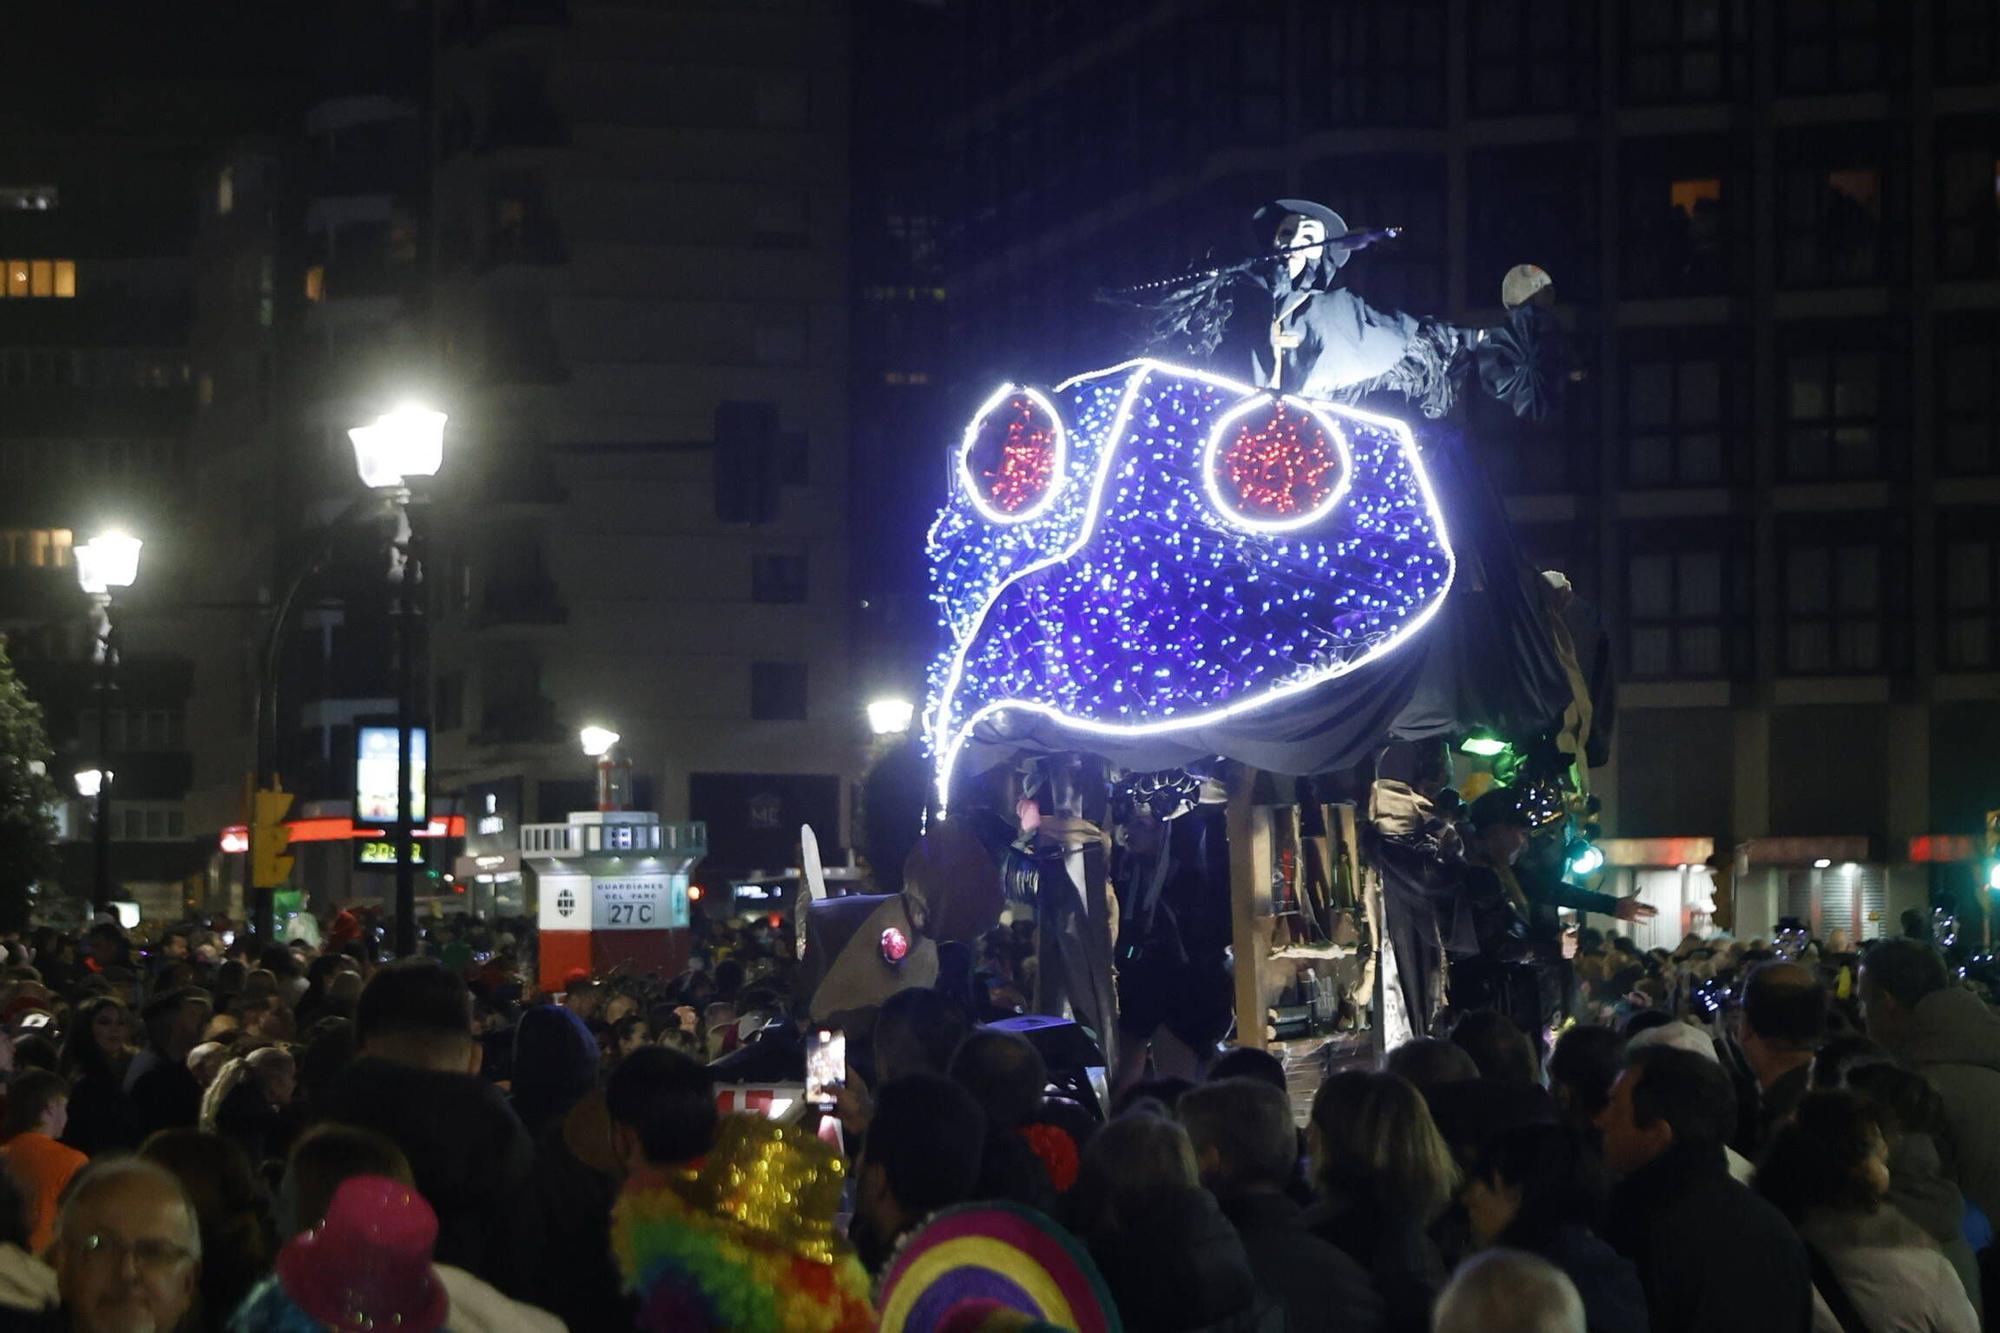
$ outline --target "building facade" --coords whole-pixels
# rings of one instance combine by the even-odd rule
[[[1500,276],[1524,261],[1549,270],[1587,377],[1550,423],[1480,417],[1476,437],[1533,560],[1565,572],[1612,626],[1622,684],[1613,763],[1596,773],[1617,878],[1659,902],[1661,939],[1705,923],[1710,888],[1698,847],[1734,864],[1740,928],[1758,934],[1784,914],[1858,934],[1880,933],[1929,892],[1970,891],[1982,813],[2000,803],[2000,469],[2000,10],[1943,1],[1531,0],[1185,0],[1171,4],[955,5],[952,83],[964,98],[946,133],[955,164],[948,239],[954,372],[949,391],[969,405],[1001,378],[1049,379],[1131,354],[1132,326],[1092,294],[1246,248],[1246,213],[1265,198],[1302,195],[1332,204],[1352,226],[1403,226],[1401,239],[1357,255],[1344,274],[1370,302],[1472,322],[1498,320]]]
[[[667,818],[707,820],[711,863],[742,870],[795,864],[798,825],[811,822],[828,848],[844,846],[848,786],[861,753],[862,707],[849,671],[847,454],[847,35],[845,6],[809,4],[443,3],[437,10],[434,332],[450,434],[430,525],[437,785],[464,793],[470,833],[461,872],[509,896],[519,870],[515,829],[595,805],[577,730],[592,723],[616,730],[636,768],[635,797]]]

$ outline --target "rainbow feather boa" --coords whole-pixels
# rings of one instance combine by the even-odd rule
[[[626,1289],[639,1296],[638,1328],[653,1333],[712,1330],[734,1333],[871,1333],[876,1323],[866,1274],[851,1254],[835,1254],[829,1262],[819,1262],[737,1224],[694,1207],[672,1186],[626,1190],[613,1213],[613,1243]]]

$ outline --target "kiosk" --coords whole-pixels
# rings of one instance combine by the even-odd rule
[[[663,824],[656,813],[637,811],[592,811],[571,813],[566,823],[527,825],[521,829],[521,862],[534,873],[538,898],[539,984],[546,991],[560,991],[568,974],[579,968],[596,975],[623,966],[674,976],[685,966],[689,948],[689,875],[706,852],[706,825],[701,822]]]

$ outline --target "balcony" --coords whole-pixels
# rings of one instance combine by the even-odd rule
[[[487,582],[472,621],[476,629],[527,628],[560,626],[567,623],[568,615],[555,583],[545,577],[529,577]]]
[[[469,742],[475,747],[530,746],[568,743],[571,738],[558,720],[554,702],[540,695],[520,699],[491,701],[482,710],[480,727]]]

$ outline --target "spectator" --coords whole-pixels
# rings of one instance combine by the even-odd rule
[[[213,1134],[183,1129],[154,1133],[141,1148],[139,1156],[168,1170],[178,1179],[197,1216],[203,1259],[198,1280],[200,1326],[221,1333],[239,1303],[270,1265],[275,1253],[275,1239],[262,1188],[251,1160],[240,1147]]]
[[[538,1142],[571,1107],[596,1086],[600,1065],[599,1048],[583,1020],[572,1011],[555,1005],[538,1005],[524,1011],[514,1034],[512,1105],[533,1140]]]
[[[1846,1085],[1867,1101],[1888,1143],[1890,1182],[1887,1201],[1927,1233],[1953,1265],[1976,1312],[1984,1307],[1977,1259],[1965,1233],[1966,1204],[1962,1192],[1944,1169],[1937,1144],[1945,1129],[1942,1100],[1923,1076],[1887,1062],[1860,1063],[1846,1071]]]
[[[1609,1102],[1610,1092],[1625,1061],[1625,1038],[1609,1027],[1577,1025],[1560,1035],[1547,1063],[1551,1093],[1563,1120],[1595,1138],[1597,1117]]]
[[[1411,1040],[1389,1052],[1384,1062],[1384,1071],[1403,1078],[1427,1097],[1433,1089],[1446,1084],[1471,1081],[1480,1077],[1479,1068],[1461,1047],[1439,1038],[1425,1037]]]
[[[141,1011],[149,1046],[131,1060],[124,1083],[142,1135],[168,1128],[193,1128],[200,1117],[202,1090],[199,1081],[187,1066],[188,1055],[199,1042],[204,1011],[189,991],[179,990],[156,995]]]
[[[628,1173],[682,1166],[706,1155],[713,1141],[719,1118],[716,1108],[713,1077],[707,1068],[683,1053],[656,1046],[636,1054],[613,1072],[605,1094],[616,1150]]]
[[[28,1212],[29,1246],[37,1255],[46,1250],[51,1240],[62,1194],[88,1160],[84,1154],[58,1141],[62,1136],[68,1111],[68,1086],[58,1074],[29,1068],[9,1080],[4,1121],[0,1121],[0,1159],[24,1193]]]
[[[1885,1201],[1889,1185],[1888,1147],[1875,1117],[1865,1100],[1849,1092],[1815,1091],[1802,1098],[1791,1121],[1779,1127],[1758,1169],[1755,1188],[1790,1220],[1804,1240],[1813,1265],[1816,1327],[1925,1330],[1935,1333],[1977,1333],[1979,1322],[1955,1271],[1930,1237]]]
[[[1095,1135],[1085,1153],[1079,1195],[1090,1203],[1082,1234],[1128,1327],[1169,1333],[1202,1330],[1283,1330],[1284,1309],[1258,1289],[1242,1242],[1211,1196],[1201,1188],[1199,1171],[1188,1136],[1176,1122],[1143,1110],[1114,1119]]]
[[[1571,1281],[1581,1297],[1590,1333],[1646,1333],[1648,1322],[1646,1301],[1635,1268],[1596,1235],[1608,1205],[1610,1183],[1587,1133],[1570,1125],[1535,1125],[1508,1130],[1490,1141],[1468,1178],[1462,1197],[1474,1239],[1480,1247],[1497,1247],[1530,1253],[1554,1265]]]
[[[195,1210],[177,1178],[160,1165],[126,1156],[95,1163],[77,1176],[59,1214],[51,1252],[59,1286],[62,1327],[73,1333],[117,1333],[177,1330],[194,1304],[202,1258],[200,1230]]]
[[[1432,1300],[1446,1278],[1443,1262],[1429,1230],[1453,1199],[1460,1174],[1417,1089],[1393,1074],[1349,1072],[1327,1078],[1315,1098],[1308,1130],[1315,1180],[1324,1198],[1308,1217],[1315,1234],[1337,1246],[1368,1271],[1387,1304],[1391,1329],[1422,1329]]]
[[[1038,1157],[1023,1134],[1042,1108],[1049,1076],[1045,1061],[1031,1042],[1016,1033],[982,1028],[965,1039],[952,1059],[949,1075],[972,1095],[986,1116],[987,1138],[981,1157],[981,1173],[973,1197],[1014,1202],[1046,1213],[1053,1210],[1057,1189],[1052,1172]],[[1076,1150],[1072,1142],[1067,1155],[1073,1166]]]
[[[1652,1333],[1721,1333],[1805,1329],[1811,1317],[1811,1288],[1804,1249],[1781,1214],[1730,1177],[1723,1146],[1736,1121],[1736,1098],[1731,1082],[1715,1059],[1675,1048],[1647,1047],[1633,1052],[1600,1121],[1607,1164],[1617,1178],[1605,1237],[1636,1266],[1647,1297]]]
[[[131,1046],[129,1014],[122,1002],[109,995],[98,995],[78,1005],[65,1034],[59,1071],[70,1081],[69,1118],[62,1140],[87,1156],[136,1146],[139,1136],[134,1109],[125,1092],[125,1074],[136,1053]]]
[[[198,1044],[187,1056],[187,1066],[204,1092],[212,1084],[230,1057],[228,1047],[219,1042],[207,1041]]]
[[[283,1047],[269,1046],[256,1049],[225,1067],[203,1099],[200,1126],[206,1131],[222,1135],[242,1148],[257,1166],[285,1158],[294,1130],[292,1103],[297,1087],[297,1063]]]
[[[404,1184],[413,1183],[409,1163],[394,1142],[372,1131],[326,1122],[304,1132],[289,1154],[279,1188],[275,1216],[277,1238],[281,1244],[300,1232],[310,1230],[324,1220],[328,1208],[340,1184],[350,1177],[364,1175],[386,1176]]]
[[[1386,1308],[1364,1271],[1346,1253],[1308,1232],[1304,1210],[1286,1194],[1297,1171],[1298,1143],[1288,1095],[1268,1082],[1251,1078],[1212,1079],[1182,1096],[1176,1113],[1190,1140],[1201,1178],[1241,1240],[1256,1284],[1282,1306],[1290,1333],[1366,1333],[1384,1327]]]
[[[56,1273],[32,1250],[28,1227],[28,1209],[10,1172],[0,1170],[0,1330],[42,1330],[50,1328],[49,1313],[59,1300]]]
[[[510,1293],[524,1291],[531,1284],[540,1231],[538,1214],[519,1205],[530,1183],[535,1151],[525,1128],[496,1088],[477,1077],[480,1048],[472,1036],[469,992],[464,983],[430,959],[405,959],[381,968],[364,989],[356,1016],[361,1056],[337,1075],[316,1110],[325,1118],[374,1129],[396,1142],[414,1168],[417,1187],[439,1216],[438,1258],[468,1270]]]
[[[1744,991],[1739,1044],[1758,1085],[1757,1104],[1751,1142],[1736,1145],[1753,1157],[1768,1143],[1777,1124],[1789,1116],[1808,1089],[1814,1052],[1827,1038],[1827,994],[1812,970],[1791,962],[1771,962],[1760,965],[1750,975]]]
[[[1283,1060],[1267,1051],[1252,1047],[1232,1047],[1216,1058],[1209,1066],[1205,1076],[1207,1083],[1237,1078],[1248,1078],[1266,1083],[1289,1096],[1289,1084]]]
[[[1461,1265],[1440,1297],[1432,1327],[1434,1333],[1586,1333],[1585,1308],[1569,1278],[1553,1265],[1534,1255],[1504,1249],[1486,1251]]]
[[[1491,1009],[1468,1012],[1453,1029],[1451,1043],[1466,1054],[1479,1074],[1471,1081],[1454,1080],[1425,1090],[1424,1097],[1438,1128],[1461,1165],[1468,1163],[1494,1134],[1519,1125],[1553,1123],[1559,1117],[1552,1097],[1539,1083],[1539,1066],[1532,1041],[1506,1016]]]
[[[649,1019],[644,1014],[628,1013],[613,1022],[614,1049],[616,1059],[621,1060],[652,1044],[654,1037]]]
[[[1992,1219],[2000,1219],[2000,1119],[2000,1019],[1972,992],[1950,984],[1941,954],[1917,940],[1897,939],[1878,943],[1863,959],[1860,992],[1867,1031],[1901,1062],[1923,1074],[1939,1093],[1960,1185],[1967,1199]]]
[[[562,1322],[543,1311],[511,1300],[469,1274],[432,1261],[440,1226],[434,1210],[403,1180],[362,1174],[342,1180],[328,1204],[320,1227],[292,1236],[278,1255],[274,1272],[255,1286],[226,1327],[233,1333],[268,1333],[272,1330],[333,1333],[375,1329],[429,1329],[452,1333],[503,1329],[521,1333],[560,1333]]]
[[[937,1209],[974,1198],[986,1133],[986,1117],[970,1093],[957,1083],[938,1075],[915,1073],[885,1085],[877,1101],[865,1149],[855,1169],[854,1239],[863,1264],[872,1273],[880,1273],[901,1237]]]

